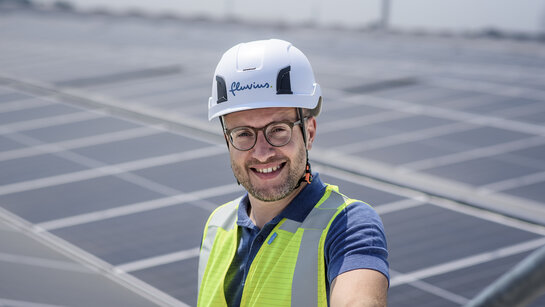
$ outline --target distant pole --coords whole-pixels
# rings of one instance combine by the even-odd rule
[[[382,0],[381,17],[379,27],[384,30],[388,28],[389,19],[390,11],[390,0]]]

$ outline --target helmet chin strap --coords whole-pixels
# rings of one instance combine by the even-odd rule
[[[301,108],[297,108],[297,113],[299,118],[302,122],[301,126],[303,137],[305,147],[306,161],[305,171],[303,177],[301,177],[296,187],[294,188],[296,189],[300,186],[302,182],[307,182],[305,183],[310,184],[312,181],[313,177],[312,175],[310,162],[309,162],[307,145],[308,143],[306,131],[306,118],[304,118],[303,113],[303,109]]]

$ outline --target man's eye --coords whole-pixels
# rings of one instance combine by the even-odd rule
[[[279,133],[287,131],[288,130],[284,127],[275,127],[270,131],[274,133]]]
[[[250,130],[241,130],[233,133],[234,134],[234,138],[246,138],[253,137],[253,132]]]
[[[289,127],[285,125],[277,125],[270,127],[268,131],[269,134],[283,134],[289,131]]]

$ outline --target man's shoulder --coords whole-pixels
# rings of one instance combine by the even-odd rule
[[[362,222],[367,221],[377,222],[381,223],[380,217],[375,209],[371,205],[366,202],[360,200],[354,199],[350,199],[347,205],[342,212],[338,214],[347,218],[352,219],[358,220]]]
[[[210,215],[208,219],[208,226],[214,225],[218,226],[220,225],[224,225],[227,223],[232,224],[229,222],[236,220],[237,213],[239,205],[244,196],[241,196],[237,198],[217,207]]]
[[[344,202],[334,220],[334,224],[339,224],[339,221],[346,226],[346,220],[357,221],[356,225],[357,224],[366,223],[378,223],[382,228],[382,222],[377,212],[373,206],[366,202],[361,200],[352,198],[340,192],[337,186],[332,186],[331,194],[337,194],[339,198],[341,197]]]
[[[221,205],[217,207],[214,211],[214,212],[220,210],[226,210],[233,209],[239,206],[240,203],[244,197],[244,195],[242,196],[240,196]]]
[[[328,187],[331,191],[330,198],[333,194],[337,196],[335,197],[344,202],[342,207],[345,213],[354,211],[357,212],[367,212],[376,214],[375,209],[368,203],[364,201],[357,199],[352,198],[340,192],[338,186],[327,184]]]

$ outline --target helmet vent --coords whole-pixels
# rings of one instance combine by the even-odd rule
[[[280,70],[277,76],[277,94],[294,94],[291,90],[290,72],[291,68],[292,67],[288,66]]]
[[[227,101],[227,90],[225,81],[222,77],[218,76],[216,76],[217,88],[217,104]]]

